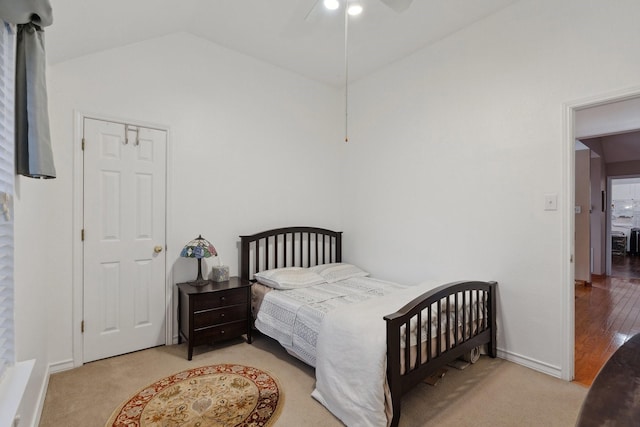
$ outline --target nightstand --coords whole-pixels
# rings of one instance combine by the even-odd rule
[[[251,331],[251,282],[232,277],[226,282],[210,282],[206,285],[196,286],[188,282],[178,284],[178,312],[179,334],[178,342],[181,343],[183,338],[188,342],[188,360],[192,360],[193,348],[195,346],[238,337],[246,334],[248,344],[252,342]]]

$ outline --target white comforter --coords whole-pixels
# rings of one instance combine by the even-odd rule
[[[255,324],[258,330],[275,339],[288,351],[311,366],[316,367],[316,347],[317,335],[322,321],[326,314],[338,308],[351,305],[400,291],[408,286],[366,277],[356,277],[333,283],[327,283],[299,289],[269,292],[265,295],[256,318]]]
[[[381,298],[372,299],[358,304],[357,310],[353,307],[340,307],[326,314],[320,326],[317,342],[316,387],[311,395],[320,402],[349,427],[369,426],[374,427],[387,426],[390,421],[385,410],[386,388],[386,328],[383,316],[394,312],[416,297],[442,283],[429,282],[403,290]]]

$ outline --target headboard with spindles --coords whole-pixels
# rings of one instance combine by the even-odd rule
[[[314,227],[299,226],[282,228],[265,231],[252,235],[240,236],[241,244],[240,279],[253,280],[253,275],[257,272],[275,268],[298,266],[299,267],[309,267],[317,265],[342,261],[341,240],[342,232]]]

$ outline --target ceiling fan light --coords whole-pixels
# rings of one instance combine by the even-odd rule
[[[338,9],[340,5],[338,0],[324,0],[323,3],[325,7],[326,8],[330,10],[334,10]]]
[[[360,2],[352,2],[350,3],[349,4],[348,9],[347,11],[350,16],[356,16],[361,14],[363,10],[363,8]]]

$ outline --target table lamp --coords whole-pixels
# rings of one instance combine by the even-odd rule
[[[198,276],[193,284],[198,285],[203,285],[209,282],[203,279],[201,268],[201,262],[202,258],[207,258],[213,256],[217,256],[217,251],[211,243],[200,235],[185,245],[180,254],[181,257],[196,258],[198,262]]]

